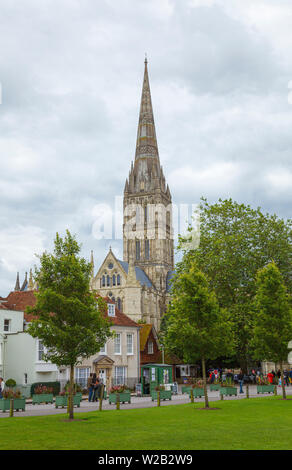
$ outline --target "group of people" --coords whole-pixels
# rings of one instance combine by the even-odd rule
[[[279,369],[276,374],[274,370],[273,370],[267,374],[267,378],[268,378],[270,384],[274,384],[277,382],[276,377],[278,378],[278,384],[281,385],[281,372]],[[284,385],[289,386],[291,383],[292,385],[292,370],[291,368],[289,372],[286,368],[283,372]]]
[[[90,373],[87,383],[88,395],[88,401],[91,402],[97,401],[100,397],[102,389],[103,384],[101,380],[96,374],[97,373]]]

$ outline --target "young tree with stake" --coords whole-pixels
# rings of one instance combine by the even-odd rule
[[[41,340],[47,350],[44,359],[49,360],[58,366],[70,366],[69,407],[69,419],[73,419],[73,404],[74,368],[82,359],[87,358],[99,351],[111,335],[110,324],[105,316],[106,304],[101,298],[97,300],[94,294],[90,290],[89,286],[91,273],[91,264],[79,256],[80,246],[73,235],[67,230],[64,240],[57,233],[54,243],[54,250],[52,254],[45,252],[40,256],[40,268],[35,270],[35,279],[39,290],[35,293],[37,301],[35,307],[28,307],[27,312],[35,315],[35,319],[31,322],[26,332],[32,336]]]
[[[286,399],[286,394],[283,373],[283,363],[288,361],[289,348],[288,345],[292,338],[292,318],[291,297],[288,293],[282,276],[278,268],[273,261],[264,268],[258,271],[256,282],[257,290],[255,300],[255,321],[253,342],[252,342],[254,357],[279,363],[280,367],[283,399]]]
[[[226,310],[220,309],[219,305],[214,292],[210,290],[207,279],[204,274],[200,271],[195,263],[191,263],[189,269],[176,275],[172,283],[172,301],[166,319],[167,330],[165,336],[165,345],[168,350],[179,355],[188,363],[192,363],[200,359],[202,363],[205,401],[205,408],[209,408],[206,373],[206,361],[231,353],[233,342],[231,324]]]

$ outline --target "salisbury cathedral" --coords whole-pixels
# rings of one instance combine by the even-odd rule
[[[108,297],[115,301],[118,308],[133,320],[153,324],[158,331],[161,318],[165,312],[170,298],[170,281],[173,274],[174,264],[174,244],[173,239],[171,195],[160,164],[151,97],[147,65],[147,59],[145,59],[145,66],[138,126],[135,160],[131,164],[129,175],[125,182],[123,206],[123,260],[118,260],[111,249],[95,275],[93,253],[91,257],[92,269],[92,278],[91,287],[101,295]]]

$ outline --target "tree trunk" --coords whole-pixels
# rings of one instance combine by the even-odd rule
[[[10,415],[8,416],[13,417],[14,413],[14,400],[12,397],[10,400]]]
[[[202,366],[203,378],[204,390],[205,404],[205,408],[209,408],[208,396],[207,389],[206,375],[206,371],[205,358],[202,358]]]
[[[194,403],[194,399],[193,388],[191,387],[190,391],[190,395],[191,403]]]
[[[104,384],[102,384],[101,387],[100,391],[99,404],[99,411],[102,411],[102,405],[104,393]]]
[[[282,393],[283,399],[286,399],[286,392],[284,380],[283,369],[283,363],[281,360],[280,364],[281,380],[282,389]]]
[[[74,383],[74,365],[71,365],[70,368],[70,383],[69,388],[68,405],[69,419],[72,420],[74,419],[74,410],[73,401]]]

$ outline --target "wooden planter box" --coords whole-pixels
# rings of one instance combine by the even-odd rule
[[[68,397],[66,396],[56,396],[55,405],[56,408],[60,407],[59,406],[63,408],[66,407],[67,407],[68,401]],[[73,406],[75,406],[80,407],[80,403],[82,398],[82,395],[81,394],[77,394],[73,396]]]
[[[210,391],[219,391],[221,387],[221,384],[210,384]]]
[[[53,403],[53,394],[34,394],[32,397],[32,403],[33,405],[43,403]]]
[[[172,392],[169,390],[164,390],[160,391],[160,400],[172,400]],[[154,390],[153,390],[151,394],[152,400],[152,401],[157,400],[157,396],[158,392]]]
[[[231,396],[233,395],[237,396],[237,388],[235,387],[221,387],[220,390],[219,389],[221,395]]]
[[[193,394],[194,398],[202,398],[200,397],[204,396],[204,389],[202,388],[193,388]],[[189,397],[191,397],[191,390],[189,390]]]
[[[25,398],[15,398],[14,401],[14,410],[18,411],[20,410],[25,411],[25,405],[26,401]],[[10,399],[6,399],[2,398],[4,399],[0,399],[0,411],[1,409],[4,413],[6,410],[10,410]]]
[[[257,385],[257,394],[264,393],[273,393],[274,391],[274,387],[276,386],[272,384],[270,385]]]
[[[130,392],[124,392],[120,393],[110,393],[109,396],[109,404],[116,403],[117,401],[117,397],[119,394],[120,403],[124,403],[126,402],[131,403],[131,396]]]
[[[182,394],[189,393],[189,392],[191,388],[191,386],[182,386]]]

